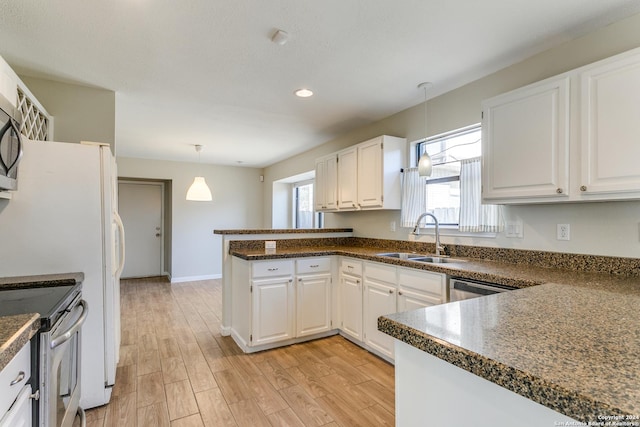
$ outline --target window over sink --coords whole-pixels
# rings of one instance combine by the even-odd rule
[[[432,213],[438,218],[441,225],[458,226],[460,214],[460,179],[461,161],[481,156],[481,126],[478,124],[449,132],[429,138],[416,145],[416,162],[425,151],[431,156],[433,163],[433,171],[431,176],[426,179],[426,212]]]
[[[438,218],[440,225],[464,232],[472,232],[495,233],[503,230],[502,207],[481,204],[481,177],[482,133],[480,123],[428,138],[416,144],[416,165],[419,158],[425,152],[429,153],[433,163],[432,174],[424,180],[425,203],[423,212],[429,212]]]

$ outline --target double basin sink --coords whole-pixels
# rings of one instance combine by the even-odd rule
[[[385,253],[379,253],[375,255],[405,260],[427,263],[443,263],[464,262],[464,260],[459,259],[455,259],[444,256],[438,256],[430,254],[409,253],[403,252],[389,252]]]

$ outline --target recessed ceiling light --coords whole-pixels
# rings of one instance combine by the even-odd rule
[[[313,91],[310,90],[305,88],[301,88],[303,89],[299,89],[294,92],[296,96],[304,98],[309,97],[313,95]]]

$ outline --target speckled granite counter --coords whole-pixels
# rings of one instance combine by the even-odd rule
[[[39,314],[37,313],[24,314],[7,316],[0,316],[0,370],[4,368],[21,348],[34,336],[40,327]],[[67,274],[59,274],[28,276],[5,277],[0,279],[0,291],[28,287],[40,287],[61,286],[71,284],[75,284],[84,280],[84,273],[69,273]]]
[[[640,309],[640,285],[638,279],[620,278],[614,282],[551,283],[510,292],[380,317],[378,323],[380,330],[423,351],[579,421],[597,421],[597,415],[640,415]]]
[[[24,345],[36,334],[40,326],[39,314],[35,313],[11,316],[0,316],[0,371],[4,368]]]
[[[231,255],[247,260],[261,260],[332,255],[339,255],[442,273],[457,277],[474,279],[521,288],[547,283],[579,282],[616,283],[619,276],[606,273],[588,272],[556,268],[547,268],[538,266],[532,263],[520,264],[456,256],[452,258],[451,262],[444,264],[435,264],[385,257],[377,254],[397,250],[397,248],[382,245],[374,247],[350,246],[295,246],[287,247],[278,243],[278,249],[273,253],[266,253],[264,248],[247,246],[247,242],[242,242],[242,246],[234,248],[233,241],[230,251]]]
[[[72,273],[24,276],[4,277],[0,278],[0,290],[16,289],[24,287],[34,288],[35,287],[42,287],[61,286],[78,283],[84,281],[84,274],[80,272],[76,272]]]

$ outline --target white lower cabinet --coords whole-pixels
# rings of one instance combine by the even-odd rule
[[[394,356],[394,338],[378,330],[378,317],[392,313],[412,310],[446,302],[446,275],[417,269],[398,267],[386,264],[373,262],[364,262],[364,283],[363,340],[367,347],[379,354],[393,360]]]
[[[293,322],[294,316],[294,303],[293,278],[289,276],[270,279],[252,280],[252,333],[250,339],[251,345],[261,345],[293,338],[294,334]]]
[[[332,329],[331,290],[332,282],[330,257],[318,258],[296,260],[296,274],[297,279],[295,283],[296,289],[296,336],[301,337],[326,332]]]
[[[397,297],[396,268],[395,266],[366,262],[364,270],[365,277],[364,282],[364,341],[367,345],[390,358],[393,358],[393,353],[394,339],[390,336],[378,330],[377,325],[377,319],[381,316],[397,312]]]
[[[357,340],[362,341],[363,337],[362,327],[363,323],[362,272],[362,262],[351,259],[342,258],[340,264],[340,317],[341,321],[340,328],[344,334],[346,334]]]
[[[308,258],[293,260],[281,260],[247,261],[234,257],[232,264],[233,273],[232,312],[232,336],[244,351],[251,352],[295,342],[299,338],[314,336],[330,332],[332,328],[332,292],[331,257]]]
[[[384,315],[426,307],[446,302],[446,275],[418,269],[401,267],[384,263],[366,261],[345,257],[338,257],[338,281],[334,290],[333,282],[332,256],[281,260],[247,261],[233,256],[231,336],[245,352],[258,351],[333,334],[339,329],[342,334],[356,343],[389,360],[394,360],[394,339],[378,330],[378,318]],[[334,329],[334,317],[337,322]]]
[[[30,363],[31,357],[31,346],[29,341],[11,360],[0,373],[0,426],[5,427],[13,427],[30,426],[32,422],[32,395],[31,386],[29,382],[31,375]]]

